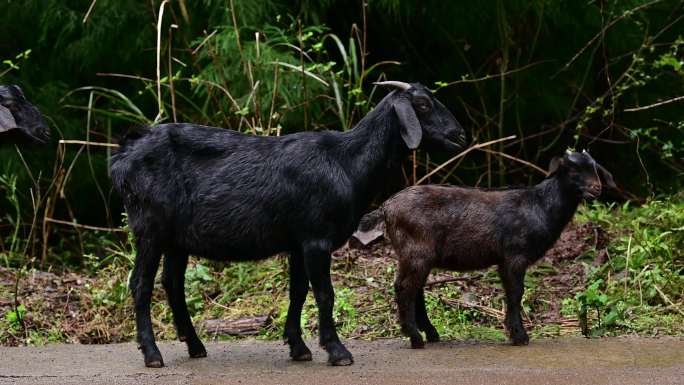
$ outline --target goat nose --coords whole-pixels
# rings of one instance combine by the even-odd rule
[[[456,135],[456,140],[459,144],[464,145],[466,144],[466,136],[464,132],[458,132]]]

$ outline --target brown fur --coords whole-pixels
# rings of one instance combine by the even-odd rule
[[[601,176],[610,187],[615,187],[612,176],[586,153],[570,153],[552,162],[552,174],[539,184],[530,188],[490,190],[435,185],[410,187],[392,197],[377,210],[364,216],[356,234],[367,239],[369,234],[377,234],[379,225],[385,223],[387,235],[399,259],[395,290],[402,332],[410,337],[412,347],[419,348],[424,345],[419,329],[425,332],[428,341],[437,341],[440,337],[426,314],[423,289],[428,275],[433,268],[461,271],[477,270],[496,264],[506,293],[507,307],[505,322],[514,345],[526,345],[529,339],[523,327],[520,312],[524,277],[527,267],[542,257],[558,238],[562,230],[570,220],[583,197],[597,197],[601,191]]]

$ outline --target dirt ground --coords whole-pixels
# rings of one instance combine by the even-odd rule
[[[582,384],[684,384],[684,340],[680,338],[647,339],[630,337],[602,339],[571,338],[534,340],[526,348],[494,343],[469,343],[454,341],[432,344],[422,350],[408,350],[406,341],[393,339],[370,342],[350,340],[347,345],[354,355],[356,363],[348,367],[331,367],[326,365],[326,354],[310,340],[315,359],[311,362],[293,362],[287,359],[287,348],[279,342],[264,342],[252,340],[207,344],[209,357],[201,359],[189,359],[181,343],[162,343],[160,347],[167,366],[160,369],[146,369],[134,344],[78,345],[55,344],[42,347],[0,347],[0,383],[5,384],[323,384],[546,384],[553,383]]]

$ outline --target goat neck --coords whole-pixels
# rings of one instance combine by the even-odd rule
[[[386,97],[351,130],[343,134],[343,140],[340,150],[344,152],[345,156],[339,158],[347,162],[346,167],[356,190],[361,191],[365,194],[374,195],[385,183],[392,174],[392,170],[398,168],[402,159],[410,152],[401,139],[397,119],[392,108],[391,102],[394,92]],[[368,200],[374,199],[371,195]]]
[[[565,226],[572,218],[581,200],[581,196],[577,191],[576,187],[557,174],[546,179],[534,187],[535,196],[545,215],[545,222],[551,232],[555,237],[559,236]]]

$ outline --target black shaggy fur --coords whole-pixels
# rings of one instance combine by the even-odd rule
[[[38,109],[33,105],[27,101],[20,87],[15,85],[0,85],[0,145],[5,144],[45,144],[49,139],[50,135],[50,131]]]
[[[461,271],[477,270],[497,264],[506,295],[507,308],[505,323],[514,345],[526,345],[529,340],[520,315],[520,305],[524,289],[523,282],[526,269],[542,257],[558,238],[562,230],[571,219],[583,198],[594,198],[601,194],[601,180],[611,187],[615,187],[611,174],[593,160],[589,153],[567,153],[552,162],[550,176],[537,185],[529,188],[492,190],[432,185],[410,187],[387,200],[379,209],[364,216],[355,237],[365,243],[381,235],[383,224],[399,260],[395,289],[402,332],[409,337],[413,348],[422,348],[424,343],[419,331],[424,331],[429,342],[438,341],[439,335],[427,316],[423,290],[428,275],[433,268]]]
[[[454,152],[464,145],[464,131],[450,112],[421,85],[414,83],[408,91],[393,91],[353,129],[347,132],[305,132],[279,137],[251,136],[223,129],[187,124],[165,124],[154,127],[144,134],[127,138],[111,160],[111,175],[115,188],[123,197],[131,230],[135,236],[138,252],[130,283],[135,301],[138,338],[147,366],[158,367],[164,364],[154,340],[149,309],[155,275],[163,253],[163,280],[180,340],[187,341],[190,357],[204,357],[206,352],[193,327],[185,304],[183,279],[189,254],[217,260],[259,260],[281,252],[289,252],[290,302],[284,333],[293,360],[311,360],[311,353],[301,338],[300,315],[310,282],[319,310],[320,344],[329,352],[329,364],[346,365],[353,363],[352,356],[338,338],[332,315],[334,295],[330,277],[331,252],[342,245],[356,228],[364,210],[387,181],[388,169],[397,166],[411,147],[415,148],[421,142]]]

